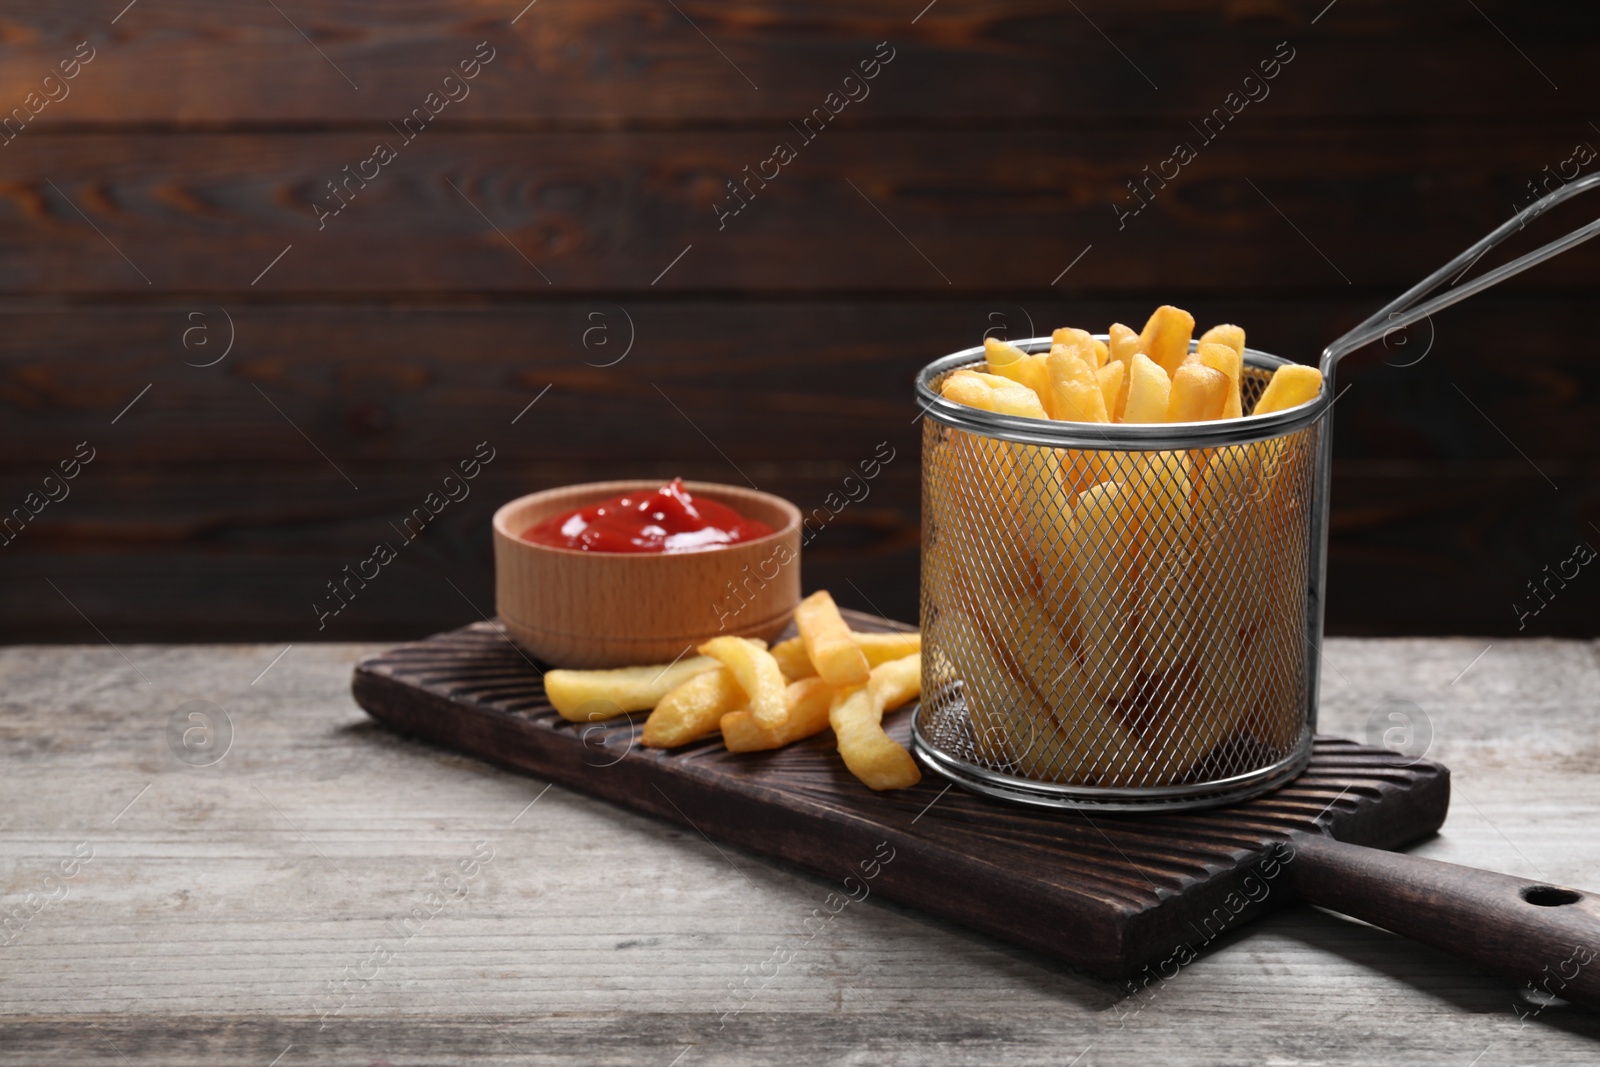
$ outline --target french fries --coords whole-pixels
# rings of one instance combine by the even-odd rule
[[[818,676],[813,676],[792,682],[785,690],[787,714],[784,723],[775,729],[765,729],[755,722],[753,715],[747,710],[730,711],[721,716],[720,725],[725,746],[732,752],[758,751],[774,749],[819,733],[829,727],[829,711],[836,689]]]
[[[1245,343],[1245,332],[1241,327],[1230,324],[1222,324],[1210,328],[1202,334],[1198,342],[1202,345],[1212,343],[1227,345],[1235,350],[1242,360]]]
[[[884,664],[874,669],[866,685],[844,689],[835,694],[829,710],[829,721],[837,738],[840,755],[852,774],[874,791],[909,787],[920,781],[921,775],[915,761],[907,750],[883,731],[881,722],[884,711],[914,698],[920,691],[921,656],[917,654]]]
[[[716,669],[717,661],[707,656],[683,658],[674,664],[638,666],[607,670],[550,670],[543,675],[546,694],[553,708],[565,719],[576,723],[654,708],[671,691],[695,676]]]
[[[1234,324],[1214,325],[1193,342],[1194,319],[1188,312],[1166,304],[1155,311],[1138,334],[1122,323],[1112,323],[1105,343],[1079,328],[1053,330],[1050,352],[1029,354],[1006,342],[985,338],[985,371],[956,370],[940,386],[944,398],[1007,415],[1089,423],[1152,423],[1203,421],[1244,417],[1246,331]],[[1278,367],[1248,414],[1262,415],[1298,406],[1318,396],[1324,383],[1317,368],[1291,364]],[[1068,462],[1066,475],[1074,493],[1106,479],[1097,475],[1088,481]],[[1220,393],[1212,375],[1183,368],[1199,367],[1223,374],[1227,385]]]
[[[1043,403],[1048,396],[1048,380],[1043,357],[1024,353],[1013,345],[991,338],[985,338],[986,365],[989,373],[1006,378],[1030,388]],[[1049,405],[1045,405],[1047,414]]]
[[[852,630],[850,635],[866,657],[869,668],[891,660],[921,651],[921,634],[915,631],[901,632],[861,632]],[[817,670],[806,652],[803,638],[796,637],[778,643],[770,650],[786,677],[792,681],[816,676]]]
[[[1168,373],[1143,353],[1135,353],[1129,365],[1129,381],[1123,421],[1131,423],[1155,423],[1165,421],[1169,409],[1171,382]]]
[[[1106,423],[1110,421],[1102,391],[1093,366],[1083,358],[1085,352],[1093,359],[1093,348],[1079,348],[1057,345],[1052,347],[1046,362],[1050,386],[1051,407],[1058,420],[1081,422]]]
[[[1052,350],[1059,346],[1076,352],[1092,370],[1097,370],[1105,365],[1109,356],[1108,346],[1095,338],[1086,331],[1073,328],[1062,328],[1054,331],[1052,335]]]
[[[1109,416],[1109,421],[1121,421],[1125,410],[1129,365],[1120,361],[1109,361],[1096,372],[1097,381],[1103,394],[1105,408]]]
[[[647,719],[639,741],[647,747],[666,748],[678,747],[715,732],[723,716],[746,702],[745,691],[728,667],[718,666],[711,670],[693,677],[664,696]]]
[[[1142,351],[1139,333],[1121,323],[1114,323],[1108,330],[1110,359],[1125,363],[1131,363],[1133,355]]]
[[[722,716],[721,726],[724,742],[729,751],[741,752],[774,749],[814,735],[830,727],[830,710],[837,696],[855,687],[834,687],[815,675],[791,683],[785,693],[789,714],[783,726],[768,731],[757,725],[747,711],[735,711]],[[874,665],[867,686],[877,685],[886,712],[894,710],[920,695],[920,654],[914,651]]]
[[[1240,417],[1242,409],[1241,394],[1242,360],[1242,332],[1240,349],[1228,344],[1201,341],[1195,351],[1185,358],[1185,363],[1199,363],[1225,374],[1228,379],[1228,393],[1220,417],[1226,419]],[[1207,331],[1209,336],[1215,331]]]
[[[1039,395],[1027,386],[997,375],[965,370],[954,372],[943,386],[943,396],[970,406],[1003,414],[1043,419],[1047,417]]]
[[[787,683],[777,662],[761,643],[749,639],[730,636],[719,636],[699,646],[698,651],[722,664],[732,675],[748,699],[751,712],[756,721],[764,727],[773,728],[782,725],[786,714],[784,690]]]
[[[925,581],[940,593],[930,624],[930,673],[966,704],[975,751],[994,767],[1043,781],[1116,787],[1170,785],[1214,775],[1260,752],[1288,755],[1303,729],[1306,582],[1293,560],[1304,557],[1315,450],[1302,436],[1171,451],[1145,451],[1135,434],[1113,448],[1049,448],[952,428],[928,440]],[[883,715],[921,695],[921,636],[852,631],[827,592],[808,597],[795,612],[797,636],[771,648],[743,638],[717,636],[680,664],[605,672],[550,671],[546,682],[553,707],[572,721],[652,707],[640,740],[649,748],[671,748],[717,736],[730,752],[762,752],[832,731],[845,767],[871,790],[905,788],[921,780],[917,762],[883,727]],[[944,398],[1010,417],[1082,423],[1088,435],[1118,423],[1167,424],[1225,420],[1288,410],[1320,396],[1325,382],[1315,368],[1284,365],[1270,376],[1245,361],[1245,331],[1230,323],[1195,336],[1195,319],[1182,309],[1163,305],[1139,330],[1113,323],[1104,342],[1077,328],[1055,330],[1047,353],[987,338],[981,364],[948,374],[940,385]]]
[[[1152,314],[1140,334],[1140,349],[1170,375],[1174,374],[1187,354],[1195,322],[1193,316],[1181,309],[1168,305],[1163,305]]]
[[[1135,602],[1133,580],[1135,514],[1132,495],[1119,483],[1106,481],[1081,495],[1068,523],[1069,546],[1065,553],[1072,561],[1073,582],[1079,607],[1083,659],[1090,686],[1104,699],[1115,699],[1126,694],[1133,683],[1134,626],[1131,612]]]
[[[1167,452],[1019,445],[978,434],[953,434],[937,446],[952,462],[929,466],[927,508],[938,538],[925,547],[924,582],[938,593],[930,641],[960,684],[977,752],[995,767],[1036,779],[1077,784],[1152,786],[1190,781],[1238,761],[1240,749],[1288,755],[1303,724],[1306,593],[1303,568],[1316,448],[1304,435]],[[1048,417],[1059,422],[1168,424],[1228,420],[1286,410],[1318,398],[1325,384],[1316,368],[1284,364],[1268,376],[1246,362],[1246,333],[1235,324],[1215,325],[1196,336],[1194,317],[1178,307],[1162,306],[1138,330],[1112,323],[1102,344],[1078,328],[1056,329],[1049,353],[1000,352],[986,341],[989,369],[1033,390]],[[867,716],[870,699],[850,696],[852,715]]]
[[[1229,384],[1228,376],[1223,372],[1198,363],[1184,363],[1173,373],[1166,422],[1188,422],[1207,421],[1220,418],[1226,403]]]
[[[864,684],[868,679],[870,668],[866,657],[841,616],[830,594],[825,591],[819,591],[801,601],[795,611],[795,621],[807,655],[821,677],[831,685],[840,686]],[[761,721],[761,725],[771,728],[780,723]]]
[[[1255,405],[1251,414],[1260,415],[1287,409],[1309,401],[1317,396],[1322,387],[1322,373],[1316,368],[1293,364],[1278,367]]]
[[[881,716],[917,698],[921,685],[921,633],[851,631],[828,593],[818,592],[802,603],[795,614],[800,635],[767,648],[765,641],[719,635],[699,646],[698,653],[671,664],[591,671],[553,670],[545,673],[547,697],[563,718],[576,723],[637,711],[650,710],[638,739],[646,748],[671,749],[719,735],[729,752],[755,752],[780,748],[829,730],[836,706],[846,730],[838,745],[847,762],[874,790],[912,786],[921,777],[908,753],[881,731]]]

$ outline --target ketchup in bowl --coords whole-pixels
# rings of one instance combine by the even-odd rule
[[[709,499],[692,497],[679,478],[649,493],[634,492],[549,518],[523,531],[522,538],[536,544],[581,551],[621,553],[684,553],[757,539],[774,533],[770,525],[744,517],[730,507]]]

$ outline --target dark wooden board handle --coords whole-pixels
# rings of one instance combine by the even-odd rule
[[[1289,837],[1296,855],[1284,868],[1291,886],[1307,901],[1362,920],[1531,985],[1536,990],[1600,1009],[1600,895],[1464,866],[1339,842],[1329,836],[1296,832]]]

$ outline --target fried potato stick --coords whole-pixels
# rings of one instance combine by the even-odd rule
[[[830,594],[823,589],[805,598],[795,609],[795,621],[807,655],[821,677],[831,685],[840,686],[864,684],[868,679],[870,668],[865,655],[841,615]],[[769,728],[778,724],[762,722]]]
[[[1043,355],[1030,355],[1013,345],[991,338],[986,338],[984,344],[987,370],[991,374],[1005,378],[1032,389],[1048,414],[1049,406],[1049,383]]]
[[[784,692],[787,684],[778,663],[762,644],[749,639],[721,635],[699,646],[700,653],[712,657],[729,670],[748,698],[750,710],[758,723],[768,728],[780,726],[786,715]]]
[[[1141,350],[1170,375],[1174,375],[1188,353],[1194,325],[1193,316],[1183,310],[1170,305],[1163,305],[1152,314],[1140,334]]]
[[[829,727],[829,712],[836,689],[819,677],[814,676],[793,682],[784,690],[788,716],[782,726],[769,730],[758,725],[748,710],[735,710],[722,715],[720,722],[724,743],[729,751],[739,752],[771,750],[814,735]]]
[[[1261,415],[1291,408],[1314,399],[1321,390],[1323,376],[1317,368],[1295,364],[1279,366],[1253,408],[1252,414]]]
[[[606,670],[550,670],[543,675],[546,694],[553,708],[568,721],[585,722],[655,707],[665,695],[691,678],[715,669],[718,661],[705,656],[684,658],[675,663],[628,667]]]
[[[906,693],[920,690],[920,654],[883,664],[875,669],[866,685],[842,690],[835,694],[829,712],[829,720],[838,740],[839,751],[847,767],[864,784],[876,791],[909,787],[921,780],[920,771],[910,753],[882,729],[881,720],[890,700],[897,697],[909,699]]]
[[[1179,367],[1173,377],[1166,421],[1176,423],[1214,420],[1220,418],[1226,404],[1229,386],[1228,376],[1222,372],[1197,363],[1186,363]]]
[[[851,630],[852,637],[865,655],[870,668],[921,650],[921,634],[917,632],[866,632]],[[788,680],[792,682],[817,675],[817,669],[806,653],[803,638],[796,637],[778,643],[771,650]]]
[[[1129,365],[1129,381],[1123,421],[1129,423],[1157,423],[1166,421],[1170,401],[1171,385],[1170,375],[1144,353],[1135,353]]]
[[[722,717],[747,702],[747,694],[727,667],[718,667],[690,679],[664,696],[647,719],[640,740],[643,745],[654,748],[678,747],[715,732]]]

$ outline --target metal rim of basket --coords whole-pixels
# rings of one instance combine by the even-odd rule
[[[1333,404],[1326,381],[1318,396],[1304,405],[1266,415],[1208,422],[1170,424],[1099,424],[1058,422],[1001,415],[943,399],[934,386],[948,373],[986,361],[983,346],[975,346],[927,363],[915,380],[917,403],[932,420],[959,430],[1024,445],[1116,451],[1163,451],[1247,444],[1285,436],[1322,421]],[[1290,754],[1265,766],[1220,779],[1162,786],[1114,787],[1060,784],[996,771],[965,760],[936,745],[923,731],[923,701],[912,710],[911,751],[930,770],[970,791],[1035,808],[1086,809],[1110,813],[1146,813],[1218,807],[1268,793],[1297,777],[1311,761],[1317,702],[1312,695],[1306,709],[1301,739]],[[1245,366],[1268,372],[1295,361],[1247,347],[1243,352]],[[1011,343],[1029,354],[1050,350],[1052,337],[1040,337]],[[1313,570],[1313,599],[1320,598],[1320,562],[1315,551],[1309,562]],[[1328,447],[1325,436],[1318,446],[1325,464]],[[1313,694],[1318,672],[1313,657],[1311,675]]]
[[[997,414],[944,399],[933,385],[946,374],[984,361],[984,347],[978,346],[946,355],[924,366],[915,381],[917,403],[927,416],[947,426],[1015,443],[1050,447],[1130,451],[1159,451],[1244,444],[1280,437],[1317,421],[1332,404],[1326,385],[1317,398],[1297,407],[1265,415],[1207,422],[1142,424],[1106,424],[1048,421]],[[1246,366],[1269,371],[1295,362],[1247,347],[1243,354]],[[1042,336],[1012,343],[1029,354],[1049,350],[1053,339]],[[1199,344],[1191,340],[1191,352]]]
[[[929,769],[963,788],[996,798],[1033,807],[1057,809],[1089,808],[1111,813],[1144,813],[1209,808],[1249,799],[1275,790],[1298,776],[1311,761],[1313,736],[1308,724],[1303,730],[1303,738],[1290,755],[1264,767],[1226,778],[1196,784],[1131,788],[1066,785],[1029,779],[992,770],[955,757],[928,740],[922,729],[923,706],[920,701],[912,712],[911,731],[912,751]]]

